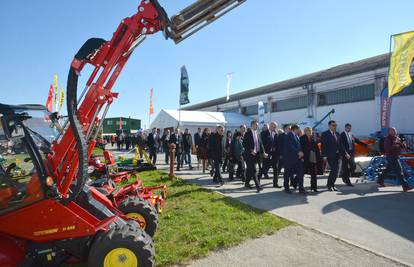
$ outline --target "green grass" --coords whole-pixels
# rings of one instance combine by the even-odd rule
[[[159,224],[154,240],[156,252],[156,266],[166,266],[187,263],[191,260],[206,256],[209,252],[222,248],[229,248],[246,240],[274,233],[280,229],[292,223],[269,213],[252,207],[233,199],[210,191],[193,184],[189,184],[180,179],[170,181],[165,173],[158,171],[148,171],[138,174],[139,178],[143,180],[145,186],[164,184],[168,185],[167,197],[163,213],[159,215]]]
[[[98,147],[95,147],[93,150],[92,155],[97,156],[102,156],[103,154],[103,149]]]
[[[156,251],[156,260],[157,266],[164,266],[185,263],[192,259],[203,257],[211,251],[222,248],[228,248],[248,239],[259,237],[266,234],[271,234],[292,223],[261,210],[257,209],[230,198],[207,190],[179,179],[173,182],[168,180],[165,173],[157,171],[143,172],[139,176],[144,181],[144,185],[154,185],[164,183],[168,185],[168,191],[164,211],[159,217],[159,226],[154,239]]]

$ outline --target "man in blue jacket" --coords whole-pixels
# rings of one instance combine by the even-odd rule
[[[303,160],[304,154],[301,147],[300,142],[299,136],[301,132],[299,126],[295,124],[291,126],[291,132],[289,132],[285,138],[284,147],[284,189],[286,193],[291,193],[289,186],[289,178],[296,174],[296,182],[299,189],[299,193],[306,194],[306,190],[304,189],[303,182],[304,173],[303,166]]]

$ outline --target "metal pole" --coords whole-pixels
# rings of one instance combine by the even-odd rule
[[[169,147],[170,167],[169,165],[169,177],[171,180],[173,179],[175,175],[174,175],[175,153],[176,145],[174,144],[170,144]],[[177,163],[178,165],[178,162]]]
[[[179,105],[179,115],[178,128],[180,127],[181,123],[181,105]]]
[[[388,75],[389,77],[390,67],[392,52],[392,37],[395,35],[391,35],[390,37],[389,46],[389,56],[388,71]],[[388,77],[386,77],[386,78],[387,84],[388,82]],[[387,85],[388,88],[388,84]]]

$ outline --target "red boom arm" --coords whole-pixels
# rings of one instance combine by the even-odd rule
[[[152,34],[157,32],[163,28],[162,21],[158,20],[159,16],[154,6],[148,1],[142,1],[138,8],[138,12],[132,16],[124,19],[118,27],[111,40],[103,43],[98,51],[91,57],[89,61],[81,61],[75,58],[71,65],[79,74],[87,63],[94,66],[94,70],[86,85],[88,88],[85,96],[79,107],[78,114],[78,118],[83,127],[84,135],[90,133],[98,114],[100,113],[105,104],[111,104],[116,95],[111,92],[112,87],[130,56],[133,50],[147,34]],[[61,139],[54,143],[50,158],[57,185],[61,194],[66,198],[70,185],[75,177],[79,162],[76,144],[76,140],[70,125],[69,125]]]
[[[103,114],[103,118],[109,106],[117,95],[111,89],[134,49],[144,40],[145,36],[163,30],[166,36],[178,43],[212,22],[231,10],[245,2],[245,0],[198,0],[172,18],[172,23],[168,18],[163,8],[159,5],[157,0],[142,0],[136,14],[123,20],[118,27],[111,40],[107,41],[95,38],[88,40],[75,57],[71,64],[71,72],[78,76],[86,64],[94,65],[94,69],[87,82],[85,90],[81,97],[82,102],[77,107],[76,113],[77,121],[75,125],[68,124],[62,136],[53,143],[52,152],[48,155],[51,162],[51,171],[59,190],[63,197],[68,197],[71,184],[75,180],[80,160],[84,153],[79,154],[79,128],[78,121],[83,135],[89,143],[87,150],[89,157],[95,144],[92,139],[92,128],[96,126],[99,116],[106,104]],[[89,49],[81,50],[91,44],[95,45],[96,49],[86,55],[81,53]],[[73,83],[77,89],[77,77]]]

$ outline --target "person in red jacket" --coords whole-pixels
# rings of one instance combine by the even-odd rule
[[[387,166],[387,173],[392,172],[396,174],[398,179],[400,180],[404,191],[408,191],[414,188],[409,186],[403,177],[401,167],[399,161],[399,157],[401,153],[405,148],[404,144],[398,136],[396,128],[390,128],[387,136],[384,141],[384,150],[388,165]],[[383,176],[378,181],[379,187],[384,187]]]

